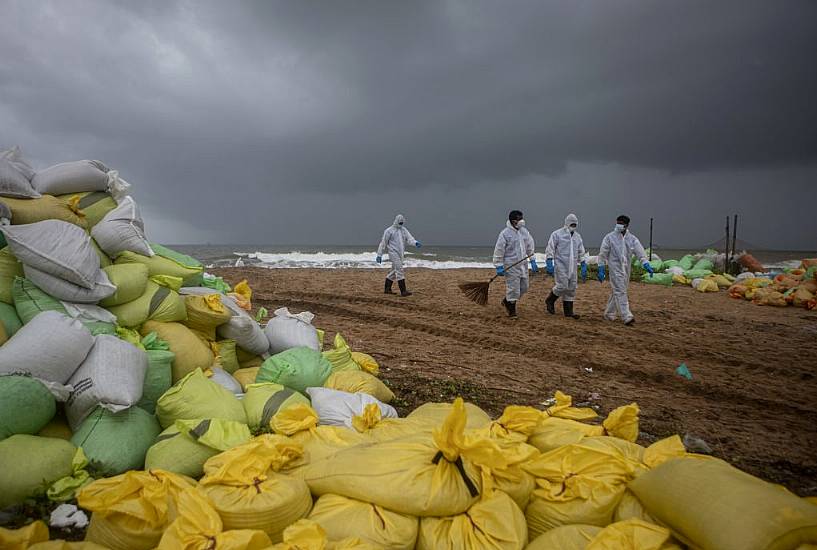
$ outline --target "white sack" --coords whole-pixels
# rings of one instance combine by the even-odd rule
[[[45,220],[38,223],[0,227],[4,233],[13,254],[22,263],[59,278],[90,289],[97,284],[100,268],[100,259],[91,242],[90,236],[79,226],[60,220]]]
[[[666,269],[665,272],[668,273],[675,275],[683,275],[684,271],[683,267],[678,266],[674,266]]]
[[[109,170],[102,162],[95,160],[81,160],[57,164],[37,172],[32,179],[32,186],[41,194],[61,195],[95,191],[106,191],[108,186],[108,178],[107,174]]]
[[[60,300],[86,304],[94,304],[116,293],[116,286],[112,284],[103,270],[98,270],[97,283],[91,288],[86,288],[64,280],[27,265],[23,265],[24,275],[36,286],[48,294]]]
[[[117,320],[116,316],[106,309],[95,305],[78,303],[73,303],[62,300],[62,304],[69,316],[82,322],[100,322],[116,324]]]
[[[30,182],[30,176],[31,170],[27,163],[22,159],[19,153],[19,149],[16,147],[10,150],[0,152],[0,196],[5,196],[15,198],[37,198],[41,196],[32,186]]]
[[[0,152],[0,159],[4,160],[7,162],[25,177],[30,182],[35,174],[35,171],[23,156],[19,147],[20,146],[15,146],[8,150]],[[34,194],[39,197],[39,192]]]
[[[145,236],[144,224],[138,206],[132,197],[124,197],[115,209],[107,213],[100,222],[91,229],[91,236],[105,253],[113,259],[124,251],[130,251],[148,257],[155,255]]]
[[[312,408],[318,413],[320,425],[330,425],[352,427],[352,418],[362,415],[366,406],[373,403],[379,406],[382,418],[398,418],[398,413],[394,408],[365,393],[351,393],[320,387],[309,387],[306,391],[310,398]]]
[[[309,312],[303,312],[296,315],[291,314],[287,308],[280,308],[274,311],[274,317],[268,321],[264,331],[269,342],[269,351],[272,355],[295,347],[308,347],[317,351],[321,351],[317,330],[311,323],[315,316]]]
[[[67,419],[72,430],[76,431],[84,419],[98,406],[114,412],[122,411],[138,403],[142,396],[145,375],[148,368],[148,356],[144,351],[129,343],[114,336],[103,334],[96,336],[93,347],[85,360],[74,373],[68,383],[74,388],[65,406]]]

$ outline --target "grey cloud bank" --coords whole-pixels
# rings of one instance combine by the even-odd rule
[[[817,249],[817,137],[816,4],[812,2],[473,2],[44,2],[4,1],[0,30],[0,148],[18,143],[39,167],[66,160],[99,157],[133,183],[152,239],[168,242],[343,244],[375,243],[397,210],[406,213],[412,232],[429,244],[491,244],[509,209],[521,207],[540,242],[571,211],[578,213],[585,241],[596,246],[619,212],[628,212],[643,237],[649,216],[655,216],[663,246],[694,246],[719,238],[725,214],[741,214],[741,237],[763,247]]]

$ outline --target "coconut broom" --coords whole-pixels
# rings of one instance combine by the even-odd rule
[[[488,282],[474,282],[462,283],[458,285],[463,294],[472,301],[483,306],[487,304],[490,284],[500,275],[498,274],[492,277]],[[530,255],[505,268],[506,271],[518,265],[532,257],[534,255]]]

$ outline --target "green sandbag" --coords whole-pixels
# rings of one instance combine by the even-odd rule
[[[171,249],[159,244],[151,243],[150,245],[155,254],[172,261],[187,269],[197,271],[194,275],[183,277],[183,282],[184,286],[200,286],[203,281],[203,275],[204,267],[202,263],[196,259],[190,256]]]
[[[230,374],[241,368],[238,360],[236,348],[236,341],[228,339],[226,340],[222,340],[217,342],[218,351],[220,363],[223,369]]]
[[[158,400],[172,385],[172,363],[175,358],[175,354],[168,349],[150,349],[147,345],[145,350],[148,357],[148,368],[145,377],[143,388],[143,394],[141,399],[137,405],[152,414],[155,413],[156,404]],[[166,346],[166,342],[160,341]]]
[[[307,347],[295,347],[274,355],[265,360],[254,382],[271,382],[283,385],[305,394],[307,387],[321,387],[332,372],[331,363],[319,352]]]
[[[220,419],[196,419],[187,421],[179,420],[162,432],[148,451],[145,460],[145,468],[165,470],[195,478],[203,476],[203,465],[209,458],[238,445],[248,442],[252,436],[248,427],[244,424],[238,422]]]
[[[712,275],[712,271],[703,269],[698,270],[692,269],[693,270],[688,270],[684,272],[684,277],[691,280],[698,278],[704,278],[710,275]]]
[[[139,263],[148,266],[150,276],[166,275],[183,278],[183,286],[199,286],[202,280],[203,266],[200,262],[188,256],[174,251],[160,245],[151,243],[151,247],[156,254],[150,258],[130,251],[125,251],[119,254],[114,263],[119,264]]]
[[[0,302],[0,320],[3,324],[7,335],[9,338],[19,330],[23,325],[14,306],[8,304],[4,302]]]
[[[116,292],[111,296],[100,301],[99,305],[103,307],[108,307],[120,305],[136,300],[144,294],[146,290],[148,279],[148,270],[147,266],[140,264],[122,264],[120,265],[113,265],[103,268],[111,283],[117,287]]]
[[[103,269],[112,265],[112,261],[93,238],[90,238],[90,242],[92,246],[96,252],[100,260],[100,267]]]
[[[22,277],[15,277],[12,293],[14,300],[14,304],[18,315],[23,324],[27,323],[37,315],[45,311],[55,311],[67,315],[66,310],[60,301],[46,293],[40,289],[27,279]]]
[[[82,423],[71,439],[72,443],[82,448],[92,467],[106,476],[113,476],[129,470],[141,470],[144,465],[145,454],[161,430],[158,422],[154,416],[139,407],[132,407],[117,413],[113,413],[98,406]]]
[[[11,252],[10,247],[5,247],[0,250],[0,301],[13,305],[13,299],[12,290],[15,278],[23,276],[23,266]]]
[[[692,269],[695,262],[693,255],[685,255],[680,260],[678,265],[686,271]]]
[[[56,413],[56,401],[45,385],[31,377],[16,375],[0,376],[0,440],[15,434],[36,434],[49,423]]]
[[[707,270],[712,271],[715,267],[713,262],[710,259],[702,258],[695,263],[692,270]]]
[[[77,449],[71,442],[62,439],[21,434],[17,434],[0,441],[0,489],[0,509],[19,503],[27,498],[43,493],[48,486],[55,481],[72,474],[72,461]]]
[[[231,291],[232,289],[230,285],[224,281],[222,277],[214,277],[203,277],[201,284],[201,286],[215,290],[220,293],[225,294]]]
[[[651,278],[649,273],[645,273],[642,277],[641,281],[646,284],[661,285],[669,287],[673,285],[673,275],[670,273],[655,273]]]
[[[209,417],[235,421],[246,424],[246,415],[243,407],[235,394],[207,378],[201,370],[197,368],[179,381],[159,398],[156,408],[156,414],[163,428],[167,428],[177,420],[191,420]]]
[[[121,305],[108,307],[109,311],[117,317],[118,324],[125,327],[138,327],[148,320],[167,322],[181,321],[187,319],[187,312],[184,300],[178,293],[165,287],[161,287],[152,281],[147,281],[145,293],[137,299]]]
[[[662,266],[664,270],[669,269],[669,268],[678,266],[681,263],[677,260],[672,259],[663,261],[663,266]]]
[[[649,263],[654,272],[657,273],[663,269],[663,262],[660,260],[651,260]]]
[[[300,393],[276,383],[266,382],[262,383],[255,383],[248,385],[242,403],[247,416],[248,426],[254,430],[260,427],[268,428],[270,420],[279,411],[297,404],[310,405],[310,400]]]

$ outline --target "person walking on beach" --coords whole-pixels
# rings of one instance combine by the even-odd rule
[[[571,213],[565,219],[563,227],[552,232],[545,251],[547,272],[554,276],[554,284],[545,302],[549,314],[555,314],[555,302],[561,297],[563,301],[564,316],[571,318],[578,319],[579,315],[575,314],[573,309],[577,286],[577,265],[581,262],[581,273],[582,281],[586,281],[587,271],[587,265],[585,259],[585,251],[581,235],[577,232],[578,219],[576,215]]]
[[[402,214],[398,214],[392,225],[385,230],[377,251],[376,260],[378,264],[382,263],[382,254],[387,250],[392,267],[386,277],[384,290],[385,294],[393,294],[392,288],[393,282],[397,281],[401,296],[405,297],[413,294],[406,289],[405,277],[403,266],[404,249],[405,245],[421,247],[421,243],[415,239],[404,225],[405,219]]]
[[[630,310],[627,291],[631,272],[631,259],[636,256],[643,267],[652,277],[653,271],[649,263],[644,249],[637,237],[628,231],[630,220],[628,216],[622,215],[617,218],[614,230],[606,235],[603,239],[598,257],[598,280],[603,283],[608,270],[611,287],[611,294],[603,318],[614,321],[618,314],[627,326],[633,325],[635,319]]]
[[[513,210],[509,214],[506,226],[499,234],[494,250],[493,259],[497,274],[505,277],[506,289],[506,294],[502,302],[510,318],[515,320],[517,316],[516,303],[528,291],[528,267],[525,261],[513,267],[509,267],[530,256],[530,266],[533,273],[538,273],[538,267],[533,257],[535,245],[533,237],[526,228],[522,212],[518,210]]]

